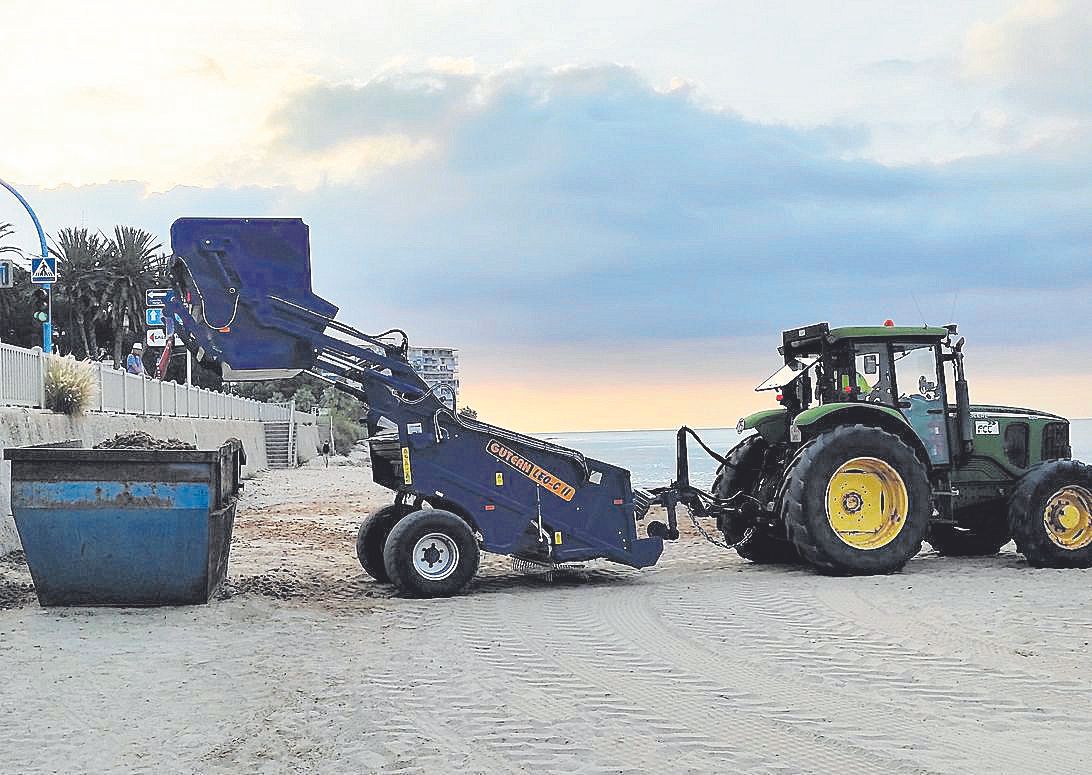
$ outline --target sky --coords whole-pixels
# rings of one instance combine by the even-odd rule
[[[551,2],[80,2],[0,0],[0,174],[31,200],[49,232],[71,224],[106,230],[118,223],[141,226],[167,238],[171,221],[182,216],[300,216],[310,225],[315,291],[341,307],[340,319],[369,331],[402,326],[415,343],[461,349],[463,396],[484,419],[524,431],[731,426],[741,414],[773,404],[752,388],[777,368],[780,331],[808,322],[961,324],[973,401],[1035,406],[1077,417],[1092,417],[1092,367],[1087,354],[1092,302],[1092,2],[1053,0],[690,2]],[[33,231],[15,201],[0,199],[0,220],[16,224],[16,243],[35,253]]]

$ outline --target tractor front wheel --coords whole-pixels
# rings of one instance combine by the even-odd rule
[[[712,488],[712,495],[725,500],[740,490],[751,495],[761,476],[768,445],[760,435],[753,435],[743,440],[726,454],[726,465],[722,465],[718,472]],[[750,539],[735,548],[740,556],[757,564],[796,564],[800,562],[800,557],[795,548],[784,535],[775,534],[770,527],[760,526],[755,528]],[[734,543],[741,538],[737,530],[730,529],[728,524],[721,524],[726,543]]]
[[[1009,520],[1017,548],[1032,566],[1052,568],[1092,568],[1092,467],[1073,460],[1056,460],[1038,466],[1021,477],[1010,499]]]
[[[802,557],[823,573],[857,575],[889,573],[899,570],[919,552],[932,514],[931,490],[926,467],[906,441],[879,428],[853,424],[826,431],[804,445],[789,466],[783,483],[781,509],[789,536]]]

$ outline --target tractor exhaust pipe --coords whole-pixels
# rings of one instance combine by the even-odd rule
[[[974,433],[968,385],[965,374],[962,350],[966,340],[962,336],[953,347],[953,359],[956,377],[955,390],[956,396],[957,421],[963,456],[973,454],[974,448]]]

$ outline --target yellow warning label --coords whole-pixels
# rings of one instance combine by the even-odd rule
[[[562,532],[554,532],[554,545],[562,545]]]
[[[497,486],[503,486],[503,472],[497,472],[495,481]]]
[[[412,485],[412,479],[410,459],[410,452],[408,447],[402,447],[402,463],[404,478],[404,485]]]
[[[512,467],[548,491],[565,501],[571,501],[575,494],[575,488],[546,470],[495,440],[488,441],[487,451],[494,456]]]

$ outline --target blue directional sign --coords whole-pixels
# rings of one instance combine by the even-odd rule
[[[14,284],[14,275],[11,262],[0,260],[0,288],[11,288]]]
[[[57,281],[56,258],[49,256],[32,257],[31,278],[32,283],[46,285],[51,285]]]
[[[146,322],[147,326],[158,327],[164,325],[163,308],[156,307],[146,308]]]
[[[173,297],[173,289],[167,288],[155,288],[146,290],[146,306],[150,308],[160,308],[164,307],[169,299]]]

